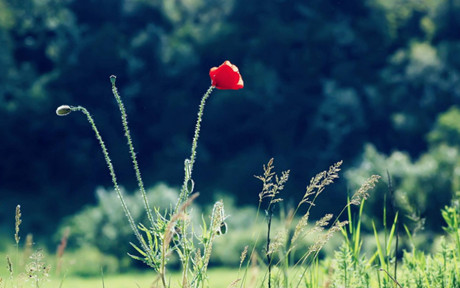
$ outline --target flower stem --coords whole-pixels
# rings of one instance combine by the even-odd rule
[[[195,127],[194,137],[193,139],[190,159],[185,160],[185,173],[184,182],[181,191],[180,196],[175,208],[175,213],[176,213],[181,204],[185,202],[188,198],[192,191],[193,185],[190,189],[188,184],[192,181],[192,176],[193,166],[195,162],[196,158],[196,152],[203,114],[206,101],[209,97],[215,87],[211,85],[203,96],[201,100],[197,117],[197,121]]]
[[[201,123],[205,105],[206,100],[208,99],[214,88],[214,86],[210,86],[207,91],[202,98],[199,108],[196,126],[193,140],[192,145],[190,161],[190,177],[192,172],[194,163],[196,158],[196,150],[200,131]]]
[[[142,247],[147,253],[148,256],[151,257],[150,249],[147,246],[143,240],[141,235],[136,227],[134,220],[127,206],[118,184],[116,176],[111,159],[105,144],[98,130],[92,117],[85,107],[79,106],[69,108],[73,111],[79,111],[86,115],[87,119],[91,126],[102,149],[112,180],[115,190],[120,200],[123,209],[128,219],[130,226],[132,230]]]
[[[200,130],[202,118],[206,101],[209,97],[215,87],[211,85],[203,96],[200,103],[197,117],[197,121],[195,126],[194,137],[192,143],[191,154],[190,158],[185,160],[184,165],[184,180],[179,197],[178,201],[175,206],[173,214],[178,214],[180,207],[188,201],[190,195],[193,191],[193,186],[194,186],[192,178],[193,165],[194,165],[196,157],[196,152]],[[187,238],[187,221],[181,221],[180,225],[182,230],[184,234],[183,238],[181,242],[181,247],[183,255],[181,258],[183,272],[182,275],[182,283],[183,287],[188,287],[188,277],[189,263],[191,258],[190,255],[191,251],[190,243]],[[187,213],[186,210],[182,212]]]
[[[122,122],[129,149],[138,184],[144,203],[148,218],[153,228],[155,223],[152,214],[151,209],[149,204],[144,186],[141,175],[137,159],[129,129],[128,125],[127,116],[126,110],[116,87],[115,84],[116,78],[113,74],[110,78],[112,85],[112,92],[116,100],[121,113]]]

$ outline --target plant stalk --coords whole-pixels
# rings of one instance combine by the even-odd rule
[[[112,85],[112,92],[115,98],[119,108],[121,114],[122,122],[129,149],[133,165],[135,171],[138,184],[143,200],[147,215],[152,227],[154,227],[155,223],[147,197],[143,182],[140,171],[136,155],[133,144],[128,125],[127,116],[126,110],[119,94],[116,85],[115,87],[116,78],[113,74],[110,78]]]
[[[185,175],[183,184],[178,202],[175,207],[174,214],[176,214],[181,204],[185,202],[193,191],[190,191],[194,188],[189,189],[189,181],[193,181],[192,176],[193,167],[196,159],[196,152],[203,114],[206,101],[209,97],[215,87],[211,85],[203,96],[200,103],[197,117],[197,121],[195,127],[194,135],[192,143],[191,154],[190,159],[185,160]]]
[[[270,241],[271,225],[273,213],[273,205],[269,205],[267,212],[268,214],[268,222],[267,237],[266,254],[268,265],[268,288],[271,288],[271,269],[272,264],[271,251],[269,251],[270,247]]]
[[[71,111],[79,111],[83,113],[86,117],[91,126],[102,149],[103,154],[110,173],[115,190],[120,200],[123,209],[128,219],[130,227],[144,250],[147,252],[148,257],[151,257],[151,252],[150,250],[142,239],[142,237],[137,229],[133,218],[128,207],[127,206],[118,184],[116,176],[111,159],[105,144],[98,130],[92,117],[85,107],[79,106],[74,107],[70,107]]]

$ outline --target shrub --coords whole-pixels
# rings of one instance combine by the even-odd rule
[[[420,224],[420,217],[425,218],[426,228],[439,232],[441,227],[439,225],[442,219],[438,209],[448,204],[454,195],[456,179],[455,175],[460,168],[460,152],[456,147],[452,147],[442,144],[433,148],[414,161],[407,153],[396,151],[388,156],[378,152],[373,145],[368,144],[365,148],[360,165],[347,171],[345,175],[351,185],[358,185],[370,173],[385,175],[388,170],[394,190],[394,197],[388,195],[386,186],[378,187],[366,206],[364,212],[369,220],[372,216],[382,219],[385,200],[387,201],[388,215],[387,219],[392,219],[394,215],[390,208],[394,203],[396,209],[400,209],[408,217],[402,217],[401,221],[407,225],[414,227]],[[370,224],[368,220],[365,224],[369,228]]]
[[[59,239],[65,229],[70,228],[69,248],[91,247],[96,248],[101,252],[115,257],[120,260],[127,257],[126,243],[134,241],[133,235],[119,202],[118,196],[115,191],[99,188],[96,192],[97,204],[88,206],[76,214],[67,218],[61,223],[57,238]],[[147,191],[147,196],[151,199],[154,205],[164,212],[172,206],[178,197],[178,190],[170,187],[162,183],[159,183]],[[138,195],[125,195],[126,202],[129,206],[133,217],[137,223],[145,223],[146,218],[143,201]]]

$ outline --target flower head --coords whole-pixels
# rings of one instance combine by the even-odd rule
[[[241,74],[239,72],[238,68],[227,60],[223,64],[218,67],[211,68],[209,73],[211,80],[211,85],[219,89],[230,89],[234,90],[243,88],[244,85]]]

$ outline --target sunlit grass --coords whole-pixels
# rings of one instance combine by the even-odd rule
[[[98,277],[77,277],[73,276],[62,278],[56,278],[52,277],[49,282],[43,283],[42,287],[52,287],[73,288],[90,287],[95,288],[99,287],[112,288],[145,288],[152,287],[152,283],[156,281],[156,276],[150,272],[144,273],[136,273],[113,275],[106,275]],[[232,281],[236,280],[238,270],[226,268],[215,268],[209,270],[208,277],[209,275],[209,287],[220,288],[228,287]],[[179,283],[182,275],[178,272],[172,272],[169,274],[170,287],[180,287]]]

